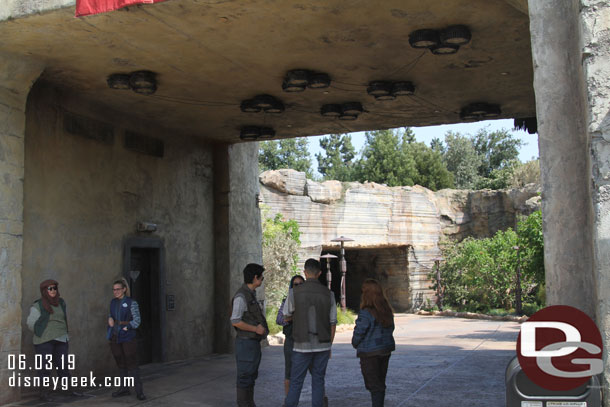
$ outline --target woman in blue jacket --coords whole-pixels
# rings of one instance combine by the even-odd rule
[[[391,351],[395,350],[395,342],[393,337],[394,325],[392,309],[378,281],[372,279],[368,279],[363,282],[360,309],[352,337],[352,345],[357,351],[366,388],[371,393],[372,407],[383,407],[386,387],[385,382]]]
[[[115,397],[130,395],[130,391],[125,385],[125,377],[133,377],[136,394],[138,400],[145,400],[142,384],[139,373],[137,358],[136,330],[140,324],[141,321],[138,303],[129,297],[129,288],[125,279],[121,279],[113,282],[113,293],[114,297],[111,301],[108,321],[107,338],[109,339],[111,351],[114,357],[119,369],[121,380],[121,385],[119,389],[111,394]]]

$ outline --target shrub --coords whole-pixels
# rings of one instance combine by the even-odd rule
[[[542,226],[541,215],[539,210],[517,224],[517,231],[509,230],[497,232],[492,238],[480,239],[468,238],[459,243],[446,247],[444,251],[445,262],[442,266],[442,278],[445,291],[444,300],[447,305],[471,312],[486,312],[497,307],[508,310],[515,306],[515,284],[517,267],[521,270],[522,301],[541,304],[539,290],[543,290],[544,276]],[[432,272],[429,278],[436,278]],[[437,289],[435,284],[432,288]]]
[[[337,323],[338,325],[349,324],[354,324],[357,317],[357,314],[353,311],[347,308],[345,312],[342,311],[340,304],[337,304]]]
[[[282,326],[276,324],[276,318],[278,310],[278,308],[276,307],[267,307],[266,312],[266,318],[269,330],[269,334],[271,335],[276,334],[282,331]]]

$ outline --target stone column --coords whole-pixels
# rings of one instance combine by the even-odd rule
[[[595,300],[592,240],[592,214],[589,167],[590,160],[586,108],[587,100],[581,63],[579,11],[578,0],[529,0],[529,7],[531,36],[541,168],[543,228],[545,244],[545,258],[547,303],[571,305],[580,309],[592,317],[595,317]]]
[[[0,405],[18,400],[20,396],[20,388],[9,387],[9,376],[14,372],[7,369],[8,354],[21,354],[21,324],[22,314],[21,305],[22,281],[21,277],[22,259],[24,153],[25,118],[27,97],[33,83],[41,73],[42,66],[37,63],[20,59],[10,55],[0,54],[0,108],[0,299],[0,373]]]
[[[232,296],[243,282],[242,271],[245,265],[252,262],[262,264],[262,234],[260,214],[257,201],[259,192],[258,169],[258,143],[244,143],[216,147],[214,154],[215,241],[215,305],[216,309],[215,332],[215,351],[223,353],[233,351],[232,329],[229,319],[229,307]],[[258,299],[263,299],[263,292],[257,292]]]
[[[596,319],[601,332],[605,349],[604,406],[610,407],[610,363],[607,352],[610,348],[610,182],[610,4],[606,1],[581,0],[580,13],[582,57],[587,99],[587,130],[590,139],[591,181],[593,205],[593,263],[596,306]]]
[[[577,0],[529,0],[530,25],[534,66],[534,84],[536,95],[543,187],[543,206],[547,295],[549,304],[567,304],[580,308],[595,319],[601,332],[605,350],[604,354],[605,374],[603,386],[605,395],[604,406],[610,407],[610,364],[607,357],[610,344],[610,237],[610,5],[604,1]]]

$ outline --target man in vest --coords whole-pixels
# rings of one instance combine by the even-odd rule
[[[261,359],[261,348],[260,341],[267,336],[268,330],[265,315],[256,297],[255,289],[262,284],[264,267],[260,265],[251,263],[243,269],[244,282],[233,298],[232,305],[231,322],[236,331],[235,348],[237,371],[237,381],[236,386],[238,407],[256,407],[254,400],[254,387]]]
[[[323,407],[323,402],[325,385],[324,380],[337,322],[337,312],[334,294],[318,280],[321,273],[321,267],[320,262],[314,259],[308,259],[305,263],[304,271],[306,279],[304,283],[296,287],[290,292],[283,309],[284,317],[292,320],[294,344],[292,358],[291,380],[288,394],[285,401],[286,407],[298,407],[301,391],[306,374],[309,369],[312,377],[312,407]]]

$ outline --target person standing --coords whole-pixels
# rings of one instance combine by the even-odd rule
[[[361,370],[364,380],[366,389],[371,393],[372,407],[383,407],[384,403],[386,386],[385,381],[391,352],[395,350],[395,342],[393,337],[394,325],[394,317],[392,309],[378,281],[372,279],[368,279],[363,282],[360,308],[352,338],[352,345],[357,351],[357,355],[360,359]]]
[[[41,378],[50,376],[50,370],[47,361],[51,359],[53,367],[57,372],[59,378],[67,377],[69,382],[70,374],[68,368],[68,344],[69,340],[66,307],[66,303],[60,295],[57,281],[50,279],[42,282],[39,287],[42,298],[35,301],[31,307],[26,323],[30,330],[34,333],[33,340],[36,355],[41,355],[42,369],[38,373]],[[39,396],[42,401],[48,402],[52,401],[49,388],[41,387]],[[82,396],[82,394],[70,389],[70,394],[76,396]]]
[[[254,387],[261,359],[261,347],[260,342],[267,336],[268,328],[264,312],[256,297],[255,289],[262,285],[264,268],[262,265],[250,263],[243,270],[244,283],[235,294],[232,301],[231,324],[236,329],[235,350],[237,373],[236,389],[237,407],[256,407],[254,400]]]
[[[288,296],[286,296],[280,306],[280,311],[282,311],[282,321],[276,321],[281,323],[282,327],[282,331],[285,337],[283,347],[285,363],[285,381],[284,379],[285,396],[287,396],[289,390],[291,367],[292,365],[291,360],[294,342],[292,335],[292,321],[283,321],[283,307]],[[289,295],[291,290],[296,286],[303,284],[305,280],[301,275],[295,275],[290,279],[288,295]]]
[[[312,378],[312,407],[323,407],[326,368],[329,360],[337,322],[337,312],[334,294],[318,280],[321,273],[320,262],[314,259],[309,259],[305,263],[304,272],[307,281],[296,287],[290,292],[283,309],[285,319],[293,321],[293,328],[292,332],[294,341],[290,386],[285,402],[286,407],[297,407],[306,373],[310,371]]]
[[[137,356],[136,330],[140,325],[141,321],[138,303],[129,296],[129,288],[125,278],[114,281],[113,286],[113,298],[110,303],[110,310],[108,319],[107,338],[110,342],[110,349],[119,369],[121,380],[121,386],[116,391],[112,393],[112,397],[117,397],[130,395],[130,390],[125,385],[125,377],[133,377],[137,400],[145,400],[141,378],[140,377]]]

